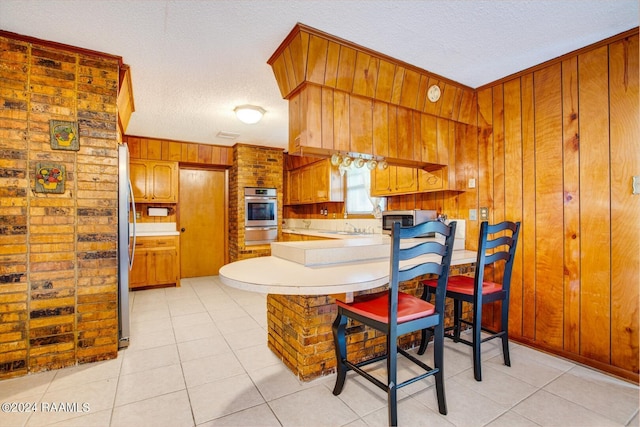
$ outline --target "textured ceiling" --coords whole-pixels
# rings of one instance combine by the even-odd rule
[[[240,142],[286,148],[288,127],[288,104],[280,96],[274,76],[266,61],[298,22],[398,59],[474,88],[638,26],[638,0],[459,0],[386,1],[364,0],[345,1],[201,0],[197,1],[109,0],[0,0],[0,29],[20,34],[120,56],[131,66],[136,110],[132,115],[127,134],[224,145]],[[268,112],[257,125],[244,125],[234,117],[233,107],[247,103],[260,105]],[[237,140],[216,138],[219,131],[240,133]]]

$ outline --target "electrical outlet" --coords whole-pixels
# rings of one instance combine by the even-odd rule
[[[136,214],[136,219],[141,219],[141,213],[137,211],[136,210],[135,216]]]
[[[469,220],[476,221],[477,219],[477,210],[475,209],[469,209]]]
[[[637,195],[640,194],[640,176],[633,176],[632,179],[632,193],[633,195]]]
[[[488,207],[481,207],[480,210],[480,220],[483,221],[488,221],[489,217]]]

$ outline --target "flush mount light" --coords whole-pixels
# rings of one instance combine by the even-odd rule
[[[234,111],[236,115],[239,120],[246,124],[254,124],[260,121],[262,117],[266,112],[262,107],[251,105],[242,105],[235,107]]]

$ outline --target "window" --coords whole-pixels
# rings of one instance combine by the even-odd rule
[[[379,197],[370,197],[370,186],[371,172],[367,167],[357,168],[352,165],[348,168],[344,168],[347,178],[346,183],[347,187],[346,200],[346,212],[350,214],[373,214],[376,218],[386,208],[386,199]]]

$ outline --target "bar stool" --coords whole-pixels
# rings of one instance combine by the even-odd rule
[[[338,396],[344,387],[347,371],[352,370],[387,392],[389,424],[393,426],[397,425],[397,389],[429,376],[435,376],[436,389],[439,411],[442,415],[447,413],[444,385],[443,365],[444,313],[445,290],[451,261],[456,225],[455,221],[448,225],[438,221],[430,221],[413,227],[401,228],[399,222],[393,223],[390,264],[389,289],[380,293],[358,296],[350,303],[337,301],[338,313],[333,325],[333,332],[337,364],[337,376],[333,394]],[[386,335],[386,354],[357,363],[347,360],[347,348],[345,336],[346,325],[349,318],[382,332]],[[426,328],[434,328],[434,367],[430,367],[398,346],[399,336]],[[428,274],[436,275],[435,284],[435,305],[415,296],[399,291],[399,283]],[[399,384],[397,382],[397,357],[399,353],[422,368],[424,372]],[[365,366],[386,359],[387,375],[386,382],[381,381],[362,368]],[[431,232],[444,237],[444,243],[433,241],[405,243],[401,246],[401,239],[413,238]],[[432,255],[426,259],[421,255]],[[399,268],[402,260],[403,268]]]
[[[501,338],[505,366],[510,366],[510,360],[508,342],[508,318],[510,285],[515,254],[520,228],[520,222],[511,222],[507,221],[494,225],[489,225],[485,220],[480,227],[478,250],[476,265],[475,276],[471,277],[459,275],[450,277],[447,285],[446,296],[454,300],[454,326],[446,331],[453,329],[453,333],[446,332],[444,336],[473,347],[474,378],[478,381],[482,381],[481,368],[481,343],[497,338]],[[481,327],[482,317],[482,305],[496,301],[502,301],[501,312],[501,327],[499,331],[495,331]],[[432,293],[437,291],[438,284],[432,280],[427,280],[422,282],[424,286],[423,299],[429,301]],[[462,301],[472,304],[472,322],[462,319]],[[461,338],[460,333],[462,324],[470,325],[473,330],[472,341]],[[423,354],[428,344],[430,331],[425,329],[422,333],[422,341],[418,354]],[[485,270],[489,265],[494,267],[494,281],[484,281]],[[502,280],[497,279],[499,268],[499,263],[503,264]],[[481,330],[490,333],[488,337],[481,339]]]

